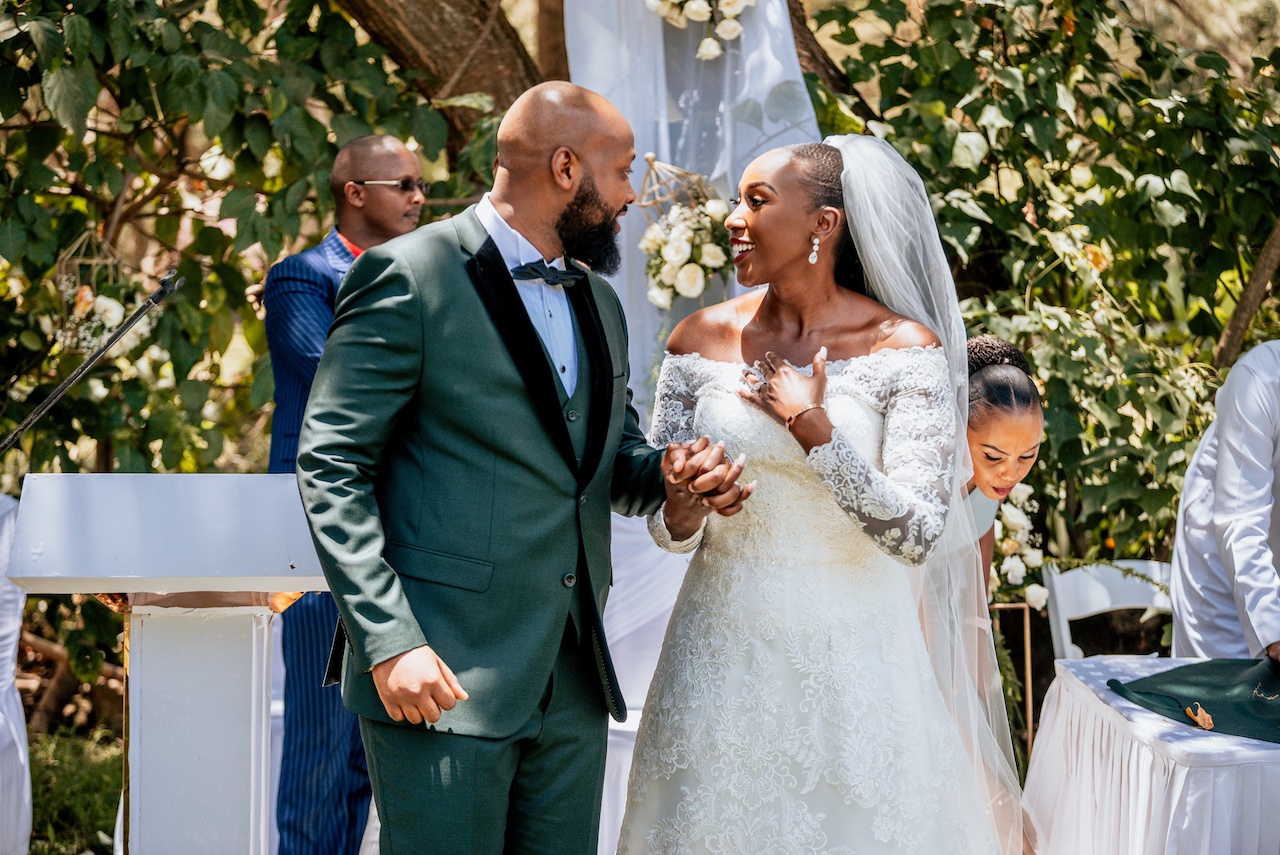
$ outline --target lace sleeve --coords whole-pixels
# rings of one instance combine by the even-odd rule
[[[945,362],[936,359],[924,364],[913,360],[889,389],[882,440],[882,469],[878,469],[836,429],[829,443],[811,449],[807,460],[840,505],[886,553],[912,566],[923,564],[942,534],[946,520],[956,441],[956,418],[953,393],[949,385]]]
[[[668,353],[664,359],[656,386],[650,440],[652,446],[661,450],[669,442],[689,442],[696,438],[694,424],[696,397],[696,383],[691,370],[698,357],[691,355],[677,355]],[[680,554],[691,552],[701,543],[706,526],[706,519],[694,535],[683,541],[676,541],[667,529],[661,507],[647,519],[649,530],[657,545],[666,551]]]
[[[695,399],[696,385],[690,369],[695,356],[667,354],[662,364],[656,387],[650,438],[650,444],[659,449],[669,442],[687,442],[697,438],[694,429]]]

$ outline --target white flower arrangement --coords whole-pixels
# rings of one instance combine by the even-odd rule
[[[122,300],[132,291],[127,285],[108,286],[117,296],[96,292],[90,284],[82,284],[69,274],[57,274],[52,282],[64,306],[63,316],[57,324],[42,317],[42,331],[53,338],[62,349],[75,352],[90,352],[107,340],[121,325],[129,313],[137,309],[137,304],[127,310]],[[153,311],[150,315],[144,317],[108,352],[108,359],[129,354],[149,334],[154,325],[157,312]]]
[[[661,310],[670,310],[676,296],[696,299],[702,296],[709,282],[718,277],[723,284],[727,282],[730,255],[729,234],[724,222],[730,210],[724,199],[713,198],[697,201],[692,205],[675,203],[643,233],[639,246],[648,258],[646,267],[649,301]]]
[[[1036,610],[1044,608],[1049,594],[1042,584],[1042,570],[1045,560],[1038,535],[1034,532],[1031,516],[1039,510],[1032,487],[1025,484],[1017,484],[1000,506],[994,526],[995,542],[995,553],[988,582],[988,599],[997,602],[1023,601]]]
[[[698,59],[708,61],[716,59],[724,54],[725,43],[738,39],[744,30],[738,18],[747,8],[755,5],[757,0],[645,0],[646,7],[663,18],[668,24],[679,29],[687,29],[690,22],[704,25],[705,36],[700,40],[695,55]]]

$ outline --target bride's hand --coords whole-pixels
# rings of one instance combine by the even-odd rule
[[[763,381],[750,368],[744,371],[744,389],[739,390],[739,396],[758,406],[788,429],[806,451],[830,441],[832,428],[824,410],[826,379],[827,350],[825,346],[819,349],[812,362],[812,376],[805,376],[772,351],[767,352],[764,359],[756,362],[753,368],[763,377]]]
[[[752,368],[744,370],[744,388],[738,392],[742,398],[757,405],[776,420],[786,425],[788,419],[797,416],[807,409],[819,408],[824,403],[826,384],[826,348],[822,346],[814,357],[811,377],[805,376],[772,351],[766,352],[764,359],[756,361]]]

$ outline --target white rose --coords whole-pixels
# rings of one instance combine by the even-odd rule
[[[1024,593],[1025,600],[1030,607],[1037,610],[1043,609],[1047,603],[1048,597],[1048,592],[1046,588],[1036,583],[1033,583],[1026,586]]]
[[[702,267],[695,263],[689,263],[681,267],[676,278],[675,289],[682,297],[695,298],[701,295],[705,288],[705,274]]]
[[[1023,555],[1023,560],[1027,567],[1031,569],[1036,569],[1043,566],[1044,560],[1043,551],[1040,549],[1028,549]]]
[[[1004,504],[1001,509],[1001,516],[1006,527],[1014,533],[1025,531],[1029,531],[1031,527],[1031,521],[1022,510],[1010,504]]]
[[[688,23],[687,18],[679,8],[672,7],[664,17],[668,24],[680,29],[685,29]]]
[[[713,221],[722,222],[726,219],[729,213],[729,208],[728,204],[725,200],[717,198],[707,200],[704,204],[704,209],[709,217],[711,217]]]
[[[692,252],[691,240],[693,235],[684,231],[678,234],[673,231],[662,251],[662,257],[664,261],[671,265],[678,267],[688,262]]]
[[[747,0],[720,0],[718,7],[720,12],[727,18],[732,18],[737,16],[749,5],[754,5],[754,2],[748,4]]]
[[[709,20],[712,16],[712,8],[710,4],[707,0],[692,0],[684,5],[683,11],[688,20],[701,23]]]
[[[673,293],[670,289],[655,283],[651,283],[647,293],[647,298],[649,302],[659,309],[665,311],[671,308],[673,300]]]
[[[734,18],[730,17],[726,17],[716,26],[714,31],[716,36],[726,41],[731,41],[737,39],[743,33],[743,26]]]
[[[114,299],[106,296],[99,295],[94,299],[93,310],[108,330],[114,329],[120,325],[124,319],[125,311],[123,305]]]
[[[700,42],[695,55],[698,60],[713,60],[723,55],[723,49],[719,41],[712,37],[707,37]]]
[[[1020,585],[1025,579],[1027,568],[1023,561],[1016,554],[1005,559],[1002,563],[1001,568],[1007,580],[1013,585]]]
[[[665,13],[663,0],[645,0],[646,7],[651,11],[661,14]]]
[[[678,274],[680,269],[678,265],[668,263],[663,265],[659,273],[659,281],[668,286],[674,286]]]
[[[1033,494],[1033,487],[1024,483],[1018,483],[1012,488],[1008,497],[1008,499],[1018,505],[1023,505]]]
[[[726,255],[722,248],[715,244],[708,243],[702,245],[700,254],[701,262],[705,267],[712,268],[721,268],[728,260]]]
[[[642,236],[639,247],[646,255],[651,255],[658,252],[663,246],[665,238],[665,232],[659,224],[655,223],[649,226]]]

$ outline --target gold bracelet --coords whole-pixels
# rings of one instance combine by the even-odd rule
[[[788,431],[791,431],[793,424],[798,417],[811,410],[816,409],[826,410],[824,404],[818,403],[810,403],[795,413],[786,418],[785,426]]]

